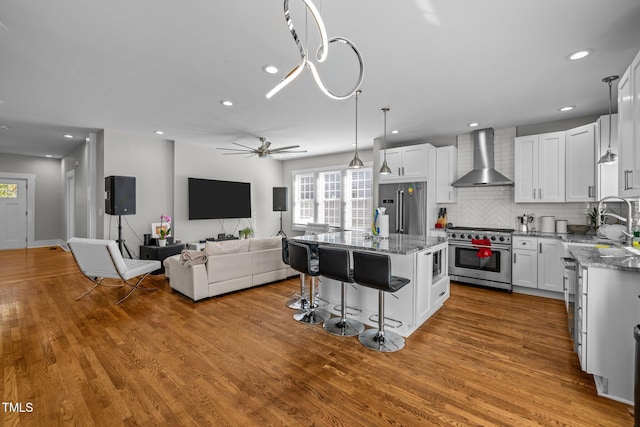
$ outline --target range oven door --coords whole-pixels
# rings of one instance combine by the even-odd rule
[[[463,242],[451,242],[450,240],[449,245],[450,250],[449,257],[449,273],[452,278],[462,281],[487,286],[497,287],[510,290],[512,277],[511,258],[511,246],[493,245],[489,247],[492,253],[490,257],[482,258],[478,257],[478,252],[481,246]]]

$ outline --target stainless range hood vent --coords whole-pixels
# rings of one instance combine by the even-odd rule
[[[494,169],[494,131],[491,127],[485,129],[477,130],[472,132],[474,152],[473,157],[474,169],[453,183],[452,186],[457,187],[501,186],[511,186],[515,184],[512,181]]]

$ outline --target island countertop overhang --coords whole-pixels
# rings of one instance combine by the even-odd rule
[[[441,244],[446,243],[446,239],[441,237],[425,237],[417,235],[397,234],[390,234],[388,238],[383,239],[375,236],[371,236],[360,231],[343,231],[341,232],[326,233],[315,235],[309,235],[293,237],[290,239],[306,242],[349,249],[379,252],[392,254],[407,255],[422,251]]]

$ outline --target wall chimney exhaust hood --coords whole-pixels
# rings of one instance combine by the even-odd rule
[[[476,130],[472,132],[474,153],[473,154],[473,170],[468,173],[453,183],[452,186],[457,187],[503,186],[511,186],[515,184],[512,181],[494,169],[494,130],[491,128]]]

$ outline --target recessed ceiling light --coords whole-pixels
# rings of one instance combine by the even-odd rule
[[[4,24],[0,23],[0,34],[7,31],[7,27]]]
[[[220,103],[224,106],[225,106],[229,107],[233,105],[233,102],[229,100],[221,100]]]
[[[563,106],[565,107],[560,107],[558,110],[562,112],[568,111],[572,110],[576,108],[575,106]]]
[[[262,69],[263,71],[269,74],[275,74],[278,72],[278,68],[276,66],[270,65],[266,65],[262,67]]]
[[[164,131],[158,130],[157,130],[153,132],[156,134],[159,135],[164,135]]]
[[[479,126],[479,123],[477,122],[471,122],[473,123],[469,123],[468,126],[471,127],[475,127]]]
[[[401,131],[397,130],[392,130],[391,133],[393,134],[397,134]]]
[[[0,125],[0,129],[3,130],[9,130],[9,126],[7,125]]]
[[[45,155],[45,157],[50,158],[54,157],[53,156],[49,154],[47,155]]]
[[[583,49],[572,53],[565,57],[566,60],[574,61],[575,60],[579,60],[584,58],[588,56],[594,52],[594,49]]]
[[[64,138],[71,139],[73,138],[73,136],[69,134],[64,134]]]

